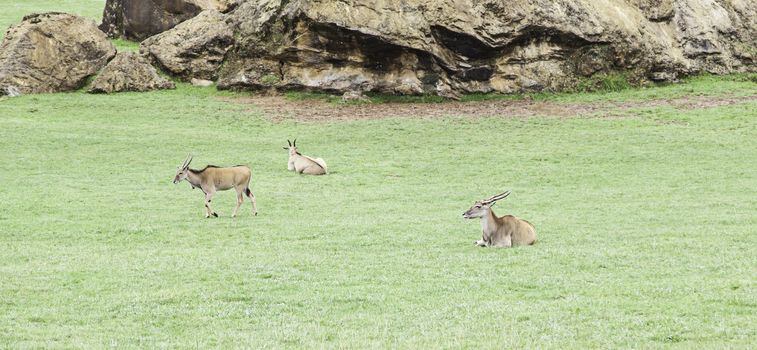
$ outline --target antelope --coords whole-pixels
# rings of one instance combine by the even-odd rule
[[[218,214],[212,209],[210,205],[213,195],[218,191],[228,190],[234,188],[237,193],[237,204],[231,217],[236,217],[237,212],[243,202],[244,195],[250,198],[252,205],[252,211],[253,215],[257,216],[257,210],[255,197],[249,188],[249,184],[251,177],[251,171],[247,166],[241,165],[230,167],[221,167],[209,165],[199,170],[189,168],[193,156],[189,155],[177,170],[173,183],[176,184],[186,179],[190,184],[192,189],[199,188],[204,192],[205,196],[206,219],[211,216],[218,217]]]
[[[293,143],[288,140],[289,147],[283,147],[284,149],[289,151],[288,170],[303,174],[316,175],[320,175],[327,174],[327,166],[324,160],[320,158],[315,159],[301,154],[297,149],[296,144],[296,138]]]
[[[470,209],[463,213],[464,218],[469,219],[480,218],[482,229],[482,239],[475,242],[476,245],[482,247],[510,247],[514,245],[530,245],[534,243],[536,239],[536,234],[534,226],[527,221],[511,215],[506,215],[498,218],[491,209],[496,202],[507,197],[510,193],[510,190],[481,201],[477,201]]]

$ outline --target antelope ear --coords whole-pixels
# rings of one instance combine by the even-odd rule
[[[283,150],[287,150],[290,148],[285,146],[281,148],[285,149]]]

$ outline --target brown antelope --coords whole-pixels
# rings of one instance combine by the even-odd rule
[[[473,206],[462,215],[466,219],[481,218],[482,234],[482,239],[475,242],[476,246],[487,247],[510,247],[514,245],[530,245],[534,243],[536,239],[535,227],[527,221],[511,215],[506,215],[498,218],[491,209],[496,202],[507,197],[511,193],[507,191],[500,194],[496,195],[484,200],[475,202]]]
[[[188,168],[193,158],[189,155],[178,169],[173,182],[176,184],[186,179],[191,184],[192,189],[199,188],[205,193],[205,198],[206,218],[213,216],[218,217],[218,214],[213,211],[210,205],[213,195],[218,191],[228,190],[234,188],[237,193],[237,204],[231,217],[236,216],[238,210],[243,202],[244,195],[248,196],[252,203],[252,211],[253,215],[257,215],[256,201],[254,195],[249,188],[249,184],[251,177],[251,171],[247,166],[239,165],[232,167],[220,167],[209,165],[203,169],[199,170]]]
[[[327,166],[324,160],[320,158],[315,159],[301,154],[297,149],[296,144],[296,138],[293,143],[288,140],[289,147],[283,147],[284,149],[289,151],[288,170],[303,174],[316,175],[320,175],[327,174]]]

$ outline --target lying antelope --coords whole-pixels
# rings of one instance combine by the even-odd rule
[[[511,215],[506,215],[502,217],[497,217],[491,209],[496,202],[507,197],[511,193],[507,191],[491,197],[482,201],[475,202],[473,206],[462,215],[466,219],[481,218],[482,234],[482,239],[475,242],[476,246],[487,247],[510,247],[514,245],[530,245],[534,243],[536,239],[535,227],[527,221]]]
[[[289,171],[296,171],[297,173],[313,175],[320,175],[327,174],[327,166],[324,160],[320,158],[315,159],[301,154],[297,149],[296,144],[296,138],[293,143],[287,140],[289,147],[283,147],[284,149],[289,151],[288,168]]]
[[[218,217],[218,214],[213,211],[210,205],[213,195],[218,191],[222,191],[234,188],[237,193],[237,204],[231,217],[236,216],[238,210],[243,202],[244,195],[248,196],[251,200],[252,204],[253,215],[257,215],[256,201],[254,195],[249,188],[249,184],[251,177],[251,171],[247,166],[239,165],[232,167],[220,167],[209,165],[203,169],[199,170],[188,168],[193,158],[189,155],[178,169],[173,182],[176,184],[186,179],[191,184],[192,188],[200,188],[205,194],[205,198],[206,218],[213,216]]]

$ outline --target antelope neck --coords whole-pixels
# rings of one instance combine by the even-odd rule
[[[191,171],[188,172],[187,181],[193,186],[202,189],[201,184],[201,176]]]
[[[491,208],[489,208],[485,216],[480,218],[482,219],[481,220],[482,230],[487,233],[493,231],[497,226],[497,219]]]

